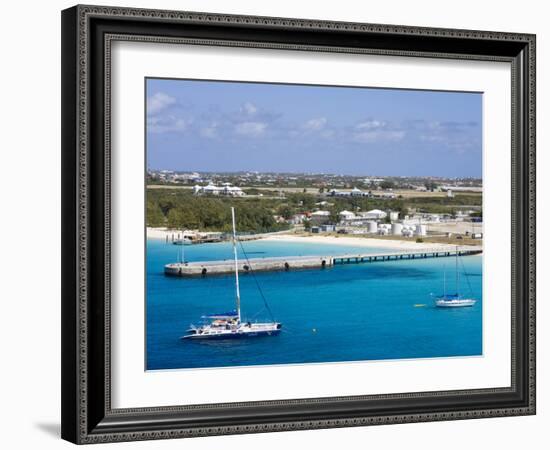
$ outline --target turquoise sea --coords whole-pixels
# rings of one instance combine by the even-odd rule
[[[183,341],[179,339],[191,323],[199,324],[201,315],[228,311],[234,308],[234,276],[216,276],[190,279],[164,276],[164,264],[177,261],[181,248],[158,239],[148,239],[147,244],[146,364],[147,370],[185,368],[198,368],[278,364],[465,356],[482,355],[482,256],[462,257],[461,292],[475,297],[479,302],[471,308],[444,309],[434,307],[430,294],[441,294],[446,270],[448,293],[454,290],[454,257],[340,265],[331,268],[283,272],[257,273],[256,277],[276,319],[283,324],[283,332],[277,336],[227,341]],[[310,243],[252,241],[242,243],[249,258],[296,255],[327,255],[345,253],[366,253],[369,249],[340,245],[322,245]],[[253,277],[249,275],[240,276],[243,320],[266,321],[269,317]],[[227,243],[185,246],[186,261],[200,261],[232,258],[232,247]]]

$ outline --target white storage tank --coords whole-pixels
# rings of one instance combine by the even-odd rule
[[[394,235],[402,235],[403,231],[403,226],[401,223],[393,222],[391,228],[393,236]]]
[[[378,229],[378,225],[377,222],[373,221],[368,221],[367,224],[367,229],[369,233],[377,233]]]
[[[426,225],[420,224],[416,226],[416,235],[419,236],[426,236],[427,232]]]

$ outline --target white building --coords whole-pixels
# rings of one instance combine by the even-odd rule
[[[245,195],[241,188],[235,186],[227,185],[223,187],[223,194],[229,196],[238,197],[243,196]]]
[[[329,217],[330,215],[330,211],[323,210],[319,210],[319,211],[312,212],[311,215],[313,217]]]
[[[320,210],[311,213],[311,221],[316,224],[322,224],[326,223],[330,221],[330,211]]]
[[[389,199],[394,199],[398,196],[394,193],[389,191],[384,191],[386,192],[379,192],[374,194],[375,199],[376,198]]]
[[[209,195],[219,195],[221,190],[224,188],[221,188],[212,184],[208,184],[208,185],[202,188],[200,192],[201,193]]]
[[[399,212],[395,211],[391,211],[389,214],[390,219],[393,223],[393,221],[397,221],[399,218]]]
[[[330,196],[337,197],[351,197],[349,196],[358,197],[371,197],[370,193],[361,191],[361,190],[355,187],[350,191],[339,191],[335,189],[333,189],[328,192]]]
[[[296,225],[301,224],[307,219],[307,215],[302,213],[300,213],[293,215],[288,221],[288,223]]]
[[[193,193],[196,195],[204,194],[205,195],[220,195],[236,197],[244,196],[245,194],[240,187],[232,186],[228,183],[225,183],[223,187],[217,186],[211,183],[206,186],[202,186],[196,185],[193,188]]]
[[[185,173],[175,174],[172,176],[172,180],[175,181],[184,181],[195,180],[200,179],[200,174],[196,172],[192,172],[194,173]]]
[[[371,220],[381,220],[386,218],[387,217],[387,213],[378,209],[374,209],[363,213],[361,213],[361,215],[364,219]]]
[[[340,212],[339,215],[340,220],[350,220],[355,218],[356,217],[354,213],[350,211],[344,210]]]

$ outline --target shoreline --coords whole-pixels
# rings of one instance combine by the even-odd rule
[[[340,237],[332,236],[303,236],[282,235],[278,236],[271,236],[261,239],[267,241],[302,242],[322,244],[329,244],[351,246],[374,248],[383,248],[399,250],[432,249],[456,248],[454,244],[434,243],[424,242],[420,243],[396,239],[380,239],[364,237],[348,237],[344,236]]]
[[[146,227],[146,235],[147,239],[166,239],[166,237],[171,237],[172,235],[176,235],[182,231],[176,230],[171,230],[165,227]]]
[[[283,242],[306,243],[320,244],[339,245],[362,247],[375,248],[383,248],[399,250],[432,249],[456,248],[455,244],[426,242],[419,243],[411,241],[397,239],[381,239],[365,237],[333,236],[325,236],[321,235],[315,236],[310,235],[306,236],[302,236],[287,234],[274,235],[272,234],[258,239],[258,240],[270,242]],[[168,236],[169,240],[173,234],[176,236],[181,232],[177,230],[171,230],[164,227],[160,228],[147,227],[146,231],[147,235],[147,239],[160,239],[165,240]]]

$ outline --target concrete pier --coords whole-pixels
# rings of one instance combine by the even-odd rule
[[[457,252],[461,255],[470,255],[482,253],[482,246],[466,246],[455,249],[418,249],[379,253],[349,254],[326,256],[300,256],[257,258],[252,258],[247,261],[239,261],[238,268],[240,273],[246,273],[252,271],[285,271],[301,269],[325,268],[340,264],[379,262],[393,260],[430,258],[455,256]],[[173,263],[165,265],[165,274],[172,276],[192,277],[234,273],[234,259],[225,260],[181,263]]]

